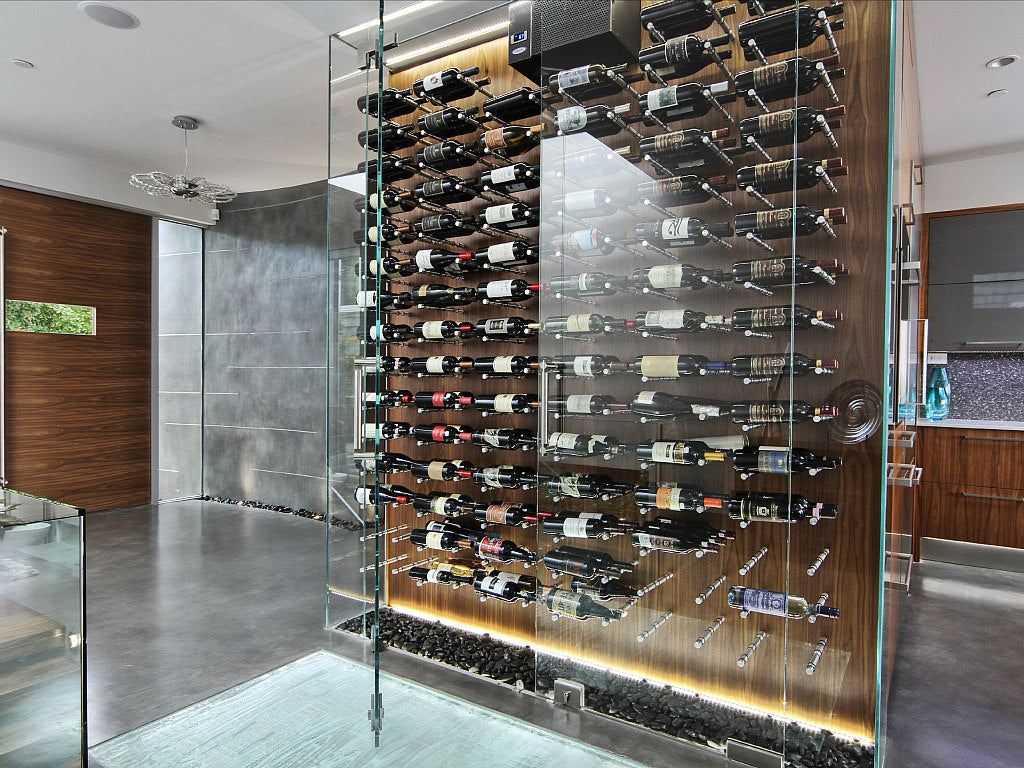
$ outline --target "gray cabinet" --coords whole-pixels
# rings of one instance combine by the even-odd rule
[[[1024,350],[1024,280],[968,283],[945,285],[930,284],[928,304],[929,320],[929,347],[930,351],[973,352],[1008,350]]]

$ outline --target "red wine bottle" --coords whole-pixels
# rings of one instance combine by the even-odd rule
[[[526,490],[536,486],[538,481],[537,469],[526,466],[500,465],[498,466],[478,468],[472,471],[471,478],[474,482],[486,488],[504,488],[508,489],[519,488]]]
[[[803,376],[810,373],[823,374],[832,373],[838,370],[838,361],[825,359],[813,359],[799,353],[788,353],[742,355],[733,357],[730,361],[713,362],[708,365],[709,370],[715,372],[730,373],[736,377],[745,379],[744,383],[774,379],[783,376]]]
[[[595,499],[600,498],[606,501],[616,496],[622,495],[633,490],[633,485],[617,482],[605,474],[589,474],[571,473],[549,478],[544,483],[556,502],[562,497],[589,499]]]
[[[417,444],[440,443],[458,443],[461,438],[461,434],[464,428],[460,426],[433,423],[429,424],[418,424],[411,427],[411,435],[417,439]]]
[[[720,104],[735,101],[736,95],[731,92],[731,85],[727,80],[709,85],[695,82],[668,86],[651,90],[646,94],[642,103],[645,125],[655,125],[660,121],[665,123],[698,118],[708,114],[714,107],[716,101]]]
[[[658,310],[638,313],[633,320],[633,326],[644,338],[653,335],[670,334],[695,333],[714,328],[724,328],[728,326],[728,317],[717,315],[708,315],[700,311],[687,309],[673,309],[671,310]]]
[[[807,206],[796,206],[792,208],[780,208],[763,211],[753,211],[737,214],[735,218],[735,230],[737,235],[745,236],[749,234],[764,240],[809,236],[823,228],[834,236],[831,225],[848,223],[844,207],[817,209]]]
[[[725,35],[705,40],[694,33],[676,37],[654,46],[642,49],[639,53],[639,64],[647,74],[650,81],[655,82],[692,76],[715,62],[712,52],[717,50],[720,59],[730,59],[733,53],[728,49],[729,37]]]
[[[370,192],[365,198],[359,198],[354,201],[355,208],[361,215],[370,212],[371,216],[375,217],[375,213],[378,209],[387,214],[395,214],[414,210],[417,206],[417,202],[413,197],[412,193],[384,187],[379,195],[376,191]]]
[[[548,92],[560,96],[567,95],[575,101],[593,99],[618,93],[623,90],[623,84],[635,82],[642,78],[638,76],[626,74],[627,67],[623,65],[609,67],[599,64],[588,64],[560,71],[549,76],[548,81]]]
[[[476,251],[468,261],[477,267],[505,268],[533,264],[537,263],[539,256],[539,248],[519,241],[509,241],[511,242],[498,243]]]
[[[364,395],[364,403],[368,406],[372,405],[383,408],[388,408],[408,406],[414,402],[414,396],[412,392],[408,390],[396,390],[387,389],[374,392],[366,392]]]
[[[846,107],[841,105],[822,109],[805,106],[782,110],[743,119],[740,123],[739,131],[742,143],[747,144],[749,139],[754,139],[763,147],[791,146],[794,142],[803,143],[826,128],[838,128],[841,124],[840,117],[846,114]]]
[[[747,105],[752,107],[759,106],[758,101],[749,93],[753,90],[762,102],[770,102],[809,94],[824,82],[845,76],[844,69],[828,69],[839,64],[839,56],[830,56],[817,61],[798,56],[787,60],[755,68],[738,74],[735,81],[737,93],[743,96]]]
[[[641,421],[656,419],[701,419],[716,418],[722,415],[722,404],[702,398],[689,398],[656,391],[641,391],[635,396],[630,404],[630,410],[643,417]]]
[[[472,584],[476,577],[476,573],[473,569],[448,563],[436,563],[428,567],[417,566],[409,569],[409,577],[421,583],[451,584],[455,589],[461,584]]]
[[[412,358],[410,362],[410,371],[421,376],[446,375],[451,376],[459,373],[469,364],[470,358],[447,355],[438,355],[440,356],[420,357]]]
[[[537,359],[531,356],[517,355],[497,356],[479,357],[472,361],[472,371],[483,374],[487,377],[518,376],[525,376],[538,366]]]
[[[600,620],[603,627],[626,616],[626,610],[609,608],[598,603],[589,595],[555,587],[551,587],[537,601],[549,609],[553,622],[562,616],[579,621],[586,621],[592,619]]]
[[[623,124],[622,119],[629,111],[629,104],[612,107],[602,104],[587,106],[571,106],[557,110],[555,117],[555,126],[559,134],[570,134],[585,132],[597,138],[613,135],[620,132]]]
[[[700,290],[712,283],[721,284],[725,278],[722,270],[707,270],[698,268],[692,265],[682,264],[673,264],[646,268],[642,267],[634,270],[631,279],[632,285],[645,293],[653,291],[680,290]]]
[[[478,181],[480,188],[485,191],[496,190],[506,193],[520,192],[539,187],[540,183],[540,167],[523,163],[517,163],[510,165],[491,169],[484,172],[480,177]]]
[[[801,423],[809,420],[815,422],[830,419],[835,415],[836,409],[830,406],[815,407],[802,400],[781,400],[777,401],[746,401],[733,403],[728,410],[729,418],[735,423],[745,425],[755,425],[781,423]]]
[[[538,324],[519,317],[504,317],[500,318],[487,318],[479,320],[474,327],[476,335],[484,341],[500,340],[516,338],[526,338],[536,334]]]
[[[368,326],[367,331],[368,339],[373,342],[394,343],[403,343],[416,337],[411,326],[403,324],[379,323]]]
[[[474,327],[469,323],[458,323],[447,320],[440,321],[423,321],[416,323],[413,329],[414,337],[421,341],[435,341],[455,339],[466,339],[473,338],[476,334]]]
[[[443,410],[457,409],[461,407],[461,398],[466,397],[471,397],[470,393],[464,392],[440,391],[419,391],[413,397],[413,403],[420,411]]]
[[[581,190],[558,195],[554,195],[546,206],[560,215],[569,214],[575,217],[596,217],[612,215],[620,210],[620,203],[627,203],[631,201],[621,200],[617,203],[608,191],[602,188]]]
[[[656,441],[637,444],[636,453],[643,469],[652,463],[666,463],[670,464],[703,466],[708,462],[724,462],[727,458],[727,453],[721,450],[711,449],[704,442],[689,440],[691,441]]]
[[[549,410],[555,414],[555,418],[580,415],[608,415],[614,412],[620,412],[629,410],[629,404],[619,403],[614,396],[603,394],[576,394],[563,397],[551,397],[548,401]]]
[[[415,81],[412,88],[413,92],[418,96],[438,102],[446,103],[473,95],[477,92],[469,78],[479,73],[479,67],[474,67],[467,69],[449,68],[428,75]]]
[[[792,619],[801,619],[807,617],[818,617],[839,618],[840,610],[833,607],[809,603],[806,599],[799,596],[759,589],[730,585],[728,593],[728,605],[733,608],[747,612],[786,617]]]
[[[546,103],[542,97],[540,89],[531,89],[524,86],[515,90],[489,98],[482,105],[484,118],[491,120],[495,119],[508,123],[525,118],[538,116]]]
[[[734,497],[726,502],[724,507],[731,519],[741,521],[742,528],[751,522],[797,523],[806,518],[811,525],[816,525],[820,519],[835,519],[838,514],[837,504],[813,503],[804,496],[797,494],[741,491]]]
[[[512,202],[485,207],[478,215],[478,222],[483,227],[495,227],[501,230],[511,230],[538,226],[538,208],[534,206],[528,206],[520,202]]]
[[[550,432],[546,445],[547,450],[557,456],[587,457],[603,455],[607,458],[613,457],[620,452],[622,446],[619,440],[613,436],[572,433],[568,432]]]
[[[645,355],[636,357],[632,365],[632,370],[643,377],[644,382],[649,379],[678,378],[695,375],[703,375],[707,373],[709,363],[708,358],[697,355]]]
[[[357,107],[360,112],[378,118],[378,111],[382,113],[384,120],[414,112],[417,105],[417,101],[409,97],[409,92],[388,88],[383,90],[379,98],[376,92],[357,97]]]
[[[535,563],[537,558],[534,553],[510,540],[501,538],[497,536],[487,535],[473,542],[473,552],[483,559],[501,562],[510,562]]]
[[[580,274],[551,277],[544,288],[558,299],[564,296],[581,297],[594,297],[614,294],[624,282],[619,277],[600,272],[585,272]]]
[[[463,392],[459,400],[461,407],[471,407],[486,413],[526,413],[532,411],[536,400],[536,395],[510,393],[504,393],[492,395],[472,395]]]
[[[591,582],[579,577],[574,577],[569,586],[571,591],[591,598],[598,601],[604,601],[624,599],[631,600],[637,597],[638,593],[636,589],[617,580],[605,582]]]
[[[818,324],[829,328],[831,322],[843,320],[843,316],[841,312],[822,310],[816,311],[798,304],[757,308],[741,308],[734,310],[731,320],[732,327],[739,330],[775,330],[792,328],[796,330],[806,330]]]
[[[655,221],[641,222],[635,225],[636,238],[643,244],[651,244],[664,248],[699,246],[706,245],[711,239],[708,234],[721,238],[733,235],[733,231],[728,222],[722,222],[710,224],[699,218],[693,217],[669,218]]]
[[[653,203],[666,207],[693,205],[706,202],[713,197],[712,190],[720,194],[735,188],[734,184],[728,184],[725,176],[715,176],[706,180],[696,175],[683,175],[640,183],[637,188],[637,196],[642,203]]]
[[[414,274],[416,270],[415,265],[408,260],[399,259],[391,254],[383,253],[378,260],[375,254],[371,254],[366,260],[367,274],[372,277],[381,276],[392,276],[396,275],[407,276]]]
[[[481,596],[482,602],[491,597],[506,602],[518,602],[529,603],[536,599],[537,585],[537,580],[533,577],[497,570],[478,571],[473,583],[474,591]]]
[[[522,154],[538,146],[541,139],[542,126],[509,125],[488,130],[481,135],[478,141],[478,147],[483,151],[496,153],[506,157]]]
[[[476,504],[472,498],[464,494],[451,494],[439,491],[432,491],[425,495],[415,495],[412,501],[413,506],[418,512],[438,514],[448,517],[454,517],[472,510]]]
[[[487,504],[475,504],[472,508],[475,519],[482,523],[516,526],[521,525],[525,527],[525,523],[537,520],[537,508],[534,504],[504,501]]]
[[[552,246],[555,251],[555,256],[566,255],[573,257],[603,255],[611,254],[617,247],[612,238],[599,229],[595,228],[577,230],[552,237]]]
[[[794,189],[807,189],[815,187],[826,177],[848,175],[848,169],[840,158],[817,160],[801,157],[793,159],[741,167],[737,171],[737,186],[741,189],[752,188],[763,194],[790,192]]]
[[[476,192],[471,185],[462,180],[454,178],[444,178],[440,179],[431,179],[416,187],[412,194],[418,203],[445,205],[470,201],[476,197]]]
[[[721,509],[724,497],[706,494],[701,486],[693,485],[685,485],[666,484],[638,487],[634,494],[635,503],[645,510],[680,511],[696,512],[701,513],[709,509]]]
[[[562,538],[593,539],[607,540],[614,534],[623,532],[630,527],[623,521],[612,515],[597,513],[563,513],[542,519],[542,530],[544,534],[556,537],[556,541]]]
[[[415,159],[418,166],[431,168],[440,171],[466,167],[476,164],[479,160],[478,156],[470,145],[452,140],[445,140],[436,144],[429,145],[417,151]]]
[[[466,287],[456,287],[440,284],[419,285],[413,295],[418,307],[440,307],[463,306],[471,303],[476,299],[473,289]]]
[[[738,28],[738,37],[746,61],[760,60],[757,50],[765,57],[789,52],[809,46],[820,36],[826,33],[826,20],[843,12],[843,3],[835,3],[824,7],[801,5],[742,22]],[[831,22],[831,30],[836,31],[843,29],[843,20]]]
[[[467,108],[447,107],[440,110],[421,116],[417,120],[417,127],[421,133],[443,139],[467,134],[479,129],[479,124],[471,118],[479,112],[479,107]]]
[[[392,123],[385,123],[380,130],[376,128],[368,131],[362,131],[357,134],[357,141],[360,146],[374,152],[389,152],[414,146],[418,140],[418,136],[405,127]]]
[[[848,271],[845,266],[834,260],[823,261],[809,260],[795,255],[791,257],[775,257],[763,259],[735,262],[731,270],[733,282],[746,283],[764,286],[797,285],[810,285],[833,280],[837,276],[847,275]]]
[[[365,161],[360,161],[357,165],[357,171],[365,173],[369,182],[374,183],[379,175],[382,182],[390,184],[394,182],[411,178],[417,173],[416,167],[408,160],[392,154],[384,154],[377,158]]]
[[[704,0],[663,0],[640,9],[641,26],[646,30],[654,29],[666,38],[703,31],[716,22],[717,18],[712,8],[717,0],[708,3]],[[735,4],[716,8],[722,17],[735,13]]]
[[[564,573],[590,580],[595,579],[613,579],[633,571],[634,564],[629,562],[619,562],[606,552],[564,545],[547,552],[543,558],[543,563],[547,569],[555,573]]]
[[[841,457],[820,456],[806,449],[784,446],[748,446],[731,451],[732,467],[745,479],[754,474],[795,474],[805,471],[812,476],[824,470],[836,469],[842,465]]]
[[[514,302],[525,301],[533,297],[539,291],[540,286],[521,279],[509,279],[484,282],[479,284],[476,289],[476,298],[484,304],[496,301],[503,302]]]
[[[626,365],[616,357],[608,355],[557,355],[547,360],[549,366],[555,369],[560,376],[574,376],[584,378],[591,378],[601,375],[608,375],[627,371]]]
[[[509,450],[529,450],[536,447],[536,435],[531,430],[510,428],[496,428],[460,427],[459,439],[484,448],[486,450],[495,448]]]
[[[359,291],[356,296],[356,306],[365,309],[398,310],[410,308],[413,304],[412,295],[408,292],[395,293],[384,291],[367,290],[369,291]]]

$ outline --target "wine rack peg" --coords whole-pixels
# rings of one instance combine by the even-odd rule
[[[811,565],[807,570],[807,575],[814,576],[823,563],[830,552],[829,548],[824,548],[819,554]]]
[[[768,551],[768,547],[761,547],[745,564],[739,568],[739,575],[745,575],[751,571],[755,566],[764,556]]]
[[[805,673],[809,676],[812,676],[815,672],[822,655],[829,639],[823,636],[818,642],[805,669]]]
[[[745,651],[737,660],[737,666],[741,668],[745,667],[754,653],[766,636],[766,631],[760,631],[754,638]]]
[[[822,593],[816,602],[815,609],[819,609],[824,606],[829,596],[828,593]],[[814,624],[817,619],[817,612],[812,612],[808,617],[808,623]]]
[[[694,643],[694,647],[698,649],[702,648],[710,639],[713,635],[721,626],[725,620],[725,616],[719,616]]]
[[[706,601],[715,590],[725,582],[726,577],[723,573],[711,584],[707,587],[698,595],[694,599],[695,603],[699,605]]]
[[[651,635],[667,622],[674,615],[672,611],[667,611],[660,616],[655,622],[638,634],[636,639],[638,643],[642,643]]]

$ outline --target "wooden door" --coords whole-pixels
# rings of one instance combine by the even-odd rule
[[[4,428],[7,484],[13,488],[94,511],[146,503],[151,499],[151,426],[150,415],[152,219],[145,216],[0,186],[0,226],[6,227],[6,299],[94,307],[95,335],[5,331],[6,361],[5,367],[6,413]]]

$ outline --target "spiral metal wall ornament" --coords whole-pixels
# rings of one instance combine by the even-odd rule
[[[202,177],[189,178],[187,174],[188,170],[188,146],[187,142],[188,132],[198,128],[200,122],[193,117],[178,115],[171,120],[174,126],[182,129],[184,141],[184,169],[182,174],[174,175],[159,171],[133,174],[130,178],[131,184],[151,195],[161,197],[175,197],[187,200],[197,199],[203,202],[214,204],[228,202],[238,195],[225,185],[211,182]]]
[[[835,417],[826,422],[826,427],[831,436],[840,443],[851,444],[862,442],[867,439],[877,431],[883,422],[883,408],[880,393],[871,383],[863,380],[850,380],[832,390],[826,400],[838,409]]]

